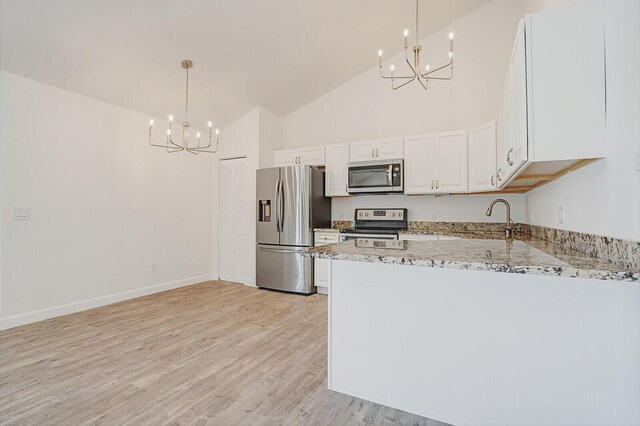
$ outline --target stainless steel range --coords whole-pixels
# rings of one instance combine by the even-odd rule
[[[390,209],[355,209],[355,224],[354,228],[340,230],[340,241],[347,241],[362,238],[369,238],[395,240],[399,239],[399,230],[407,230],[407,209],[401,208],[394,208]]]

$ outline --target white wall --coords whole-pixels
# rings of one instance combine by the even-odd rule
[[[448,27],[422,41],[423,53],[433,67],[447,62],[448,34],[450,30],[455,32],[455,73],[453,81],[433,81],[426,92],[416,83],[394,91],[379,77],[376,52],[372,52],[372,68],[364,73],[285,117],[284,122],[284,140],[275,148],[286,148],[303,145],[317,145],[391,136],[416,134],[469,128],[496,118],[512,47],[519,19],[531,10],[545,6],[538,2],[503,0],[496,0],[453,23]],[[438,221],[504,221],[503,213],[498,212],[490,219],[484,215],[486,208],[495,195],[458,195],[442,197],[424,196],[414,197],[392,196],[372,196],[349,198],[333,198],[333,219],[352,219],[355,207],[407,207],[412,220],[433,220],[434,211]],[[512,213],[514,221],[522,221],[526,218],[523,195],[511,195],[507,197],[512,206]],[[403,69],[403,56],[398,55],[384,62],[385,70],[392,63],[399,69]],[[403,43],[399,37],[398,48]]]
[[[607,88],[607,158],[596,163],[528,193],[526,199],[530,224],[540,225],[625,239],[640,240],[640,150],[640,43],[640,30],[637,24],[640,13],[640,3],[636,0],[607,0],[605,4]],[[560,205],[565,207],[565,225],[559,225],[558,210]]]
[[[210,279],[212,270],[212,158],[202,155],[196,157],[184,152],[172,154],[147,146],[148,116],[4,72],[0,72],[1,220],[1,328],[12,326],[195,282]],[[13,207],[31,208],[31,221],[11,220]],[[156,118],[159,135],[166,124]],[[158,272],[151,272],[151,263],[158,264]]]
[[[261,107],[256,107],[220,131],[221,139],[218,158],[213,167],[213,199],[217,201],[213,214],[214,229],[213,229],[215,276],[219,276],[219,211],[217,202],[219,198],[219,161],[224,161],[225,158],[242,157],[247,157],[248,188],[246,201],[249,213],[249,244],[251,250],[245,275],[242,283],[249,285],[255,285],[255,241],[256,211],[256,186],[255,171],[260,168],[270,167],[272,160],[272,145],[281,137],[282,127],[282,118],[275,114]]]
[[[455,31],[455,75],[453,80],[431,82],[428,91],[423,91],[416,82],[396,91],[391,90],[388,81],[384,81],[378,76],[377,51],[371,51],[371,69],[285,117],[284,122],[284,139],[277,149],[303,145],[317,145],[365,139],[463,129],[496,119],[499,104],[518,21],[528,10],[528,1],[496,0],[464,17],[422,41],[423,57],[430,58],[426,61],[433,67],[448,62],[448,30]],[[403,56],[397,55],[383,62],[386,73],[390,64],[395,64],[398,75],[405,68]],[[402,38],[398,37],[398,48],[402,47]]]
[[[511,218],[516,222],[523,222],[526,216],[525,211],[524,198],[519,194],[506,194],[502,195],[490,194],[481,194],[471,196],[463,195],[427,196],[409,196],[399,195],[377,196],[362,196],[339,198],[332,198],[332,220],[354,220],[354,208],[408,208],[409,220],[440,221],[446,221],[463,222],[467,221],[488,222],[505,222],[506,214],[502,205],[496,206],[491,217],[487,217],[485,213],[491,201],[497,198],[505,198],[511,205]]]

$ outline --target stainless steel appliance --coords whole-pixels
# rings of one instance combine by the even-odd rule
[[[256,283],[258,287],[307,294],[316,293],[316,288],[313,284],[313,260],[300,254],[307,248],[313,246],[313,228],[331,227],[331,199],[324,197],[324,172],[310,166],[297,165],[286,167],[263,169],[256,171],[257,182],[256,186],[258,211],[256,229]]]
[[[403,193],[404,188],[403,183],[403,159],[397,160],[386,160],[354,163],[350,163],[348,167],[348,180],[347,191],[352,194],[381,193]]]
[[[395,208],[391,209],[355,209],[355,215],[354,228],[340,230],[340,241],[347,241],[357,239],[367,238],[393,240],[398,240],[399,236],[399,231],[407,229],[407,209],[401,208]]]

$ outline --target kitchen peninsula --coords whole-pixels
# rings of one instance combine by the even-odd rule
[[[527,235],[507,240],[496,234],[456,234],[464,238],[453,241],[402,241],[390,248],[372,248],[373,241],[352,241],[310,249],[306,256],[330,259],[329,324],[329,389],[454,424],[555,424],[637,424],[640,420],[640,363],[640,269],[627,268]]]

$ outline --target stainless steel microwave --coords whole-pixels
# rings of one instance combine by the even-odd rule
[[[366,162],[350,163],[348,167],[348,180],[347,191],[352,194],[381,193],[403,193],[404,188],[403,183],[403,159],[395,160],[383,160]]]

